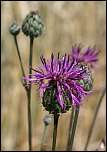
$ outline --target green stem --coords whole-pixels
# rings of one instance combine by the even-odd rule
[[[26,86],[26,84],[27,84],[25,80],[24,82],[24,86],[27,94],[28,102],[27,106],[28,112],[28,138],[29,146],[29,150],[32,150],[32,128],[31,113],[31,86],[30,84],[28,89]],[[32,71],[32,62],[33,48],[33,40],[35,39],[31,38],[30,39],[30,48],[29,63],[29,77],[31,77]],[[21,69],[22,72],[22,76],[25,77],[25,74],[23,66],[21,57],[18,45],[17,38],[18,37],[14,36],[14,39],[17,50],[18,55]]]
[[[70,139],[69,144],[69,150],[73,151],[72,150],[73,145],[74,141],[74,138],[76,129],[77,123],[79,112],[79,107],[76,107],[75,112],[74,118],[73,121],[72,129],[71,132],[72,130]]]
[[[15,43],[18,56],[21,69],[22,73],[22,76],[25,77],[25,74],[23,65],[20,53],[17,40],[17,36],[14,36],[14,39]],[[27,91],[27,83],[25,79],[22,83],[26,91]]]
[[[31,85],[30,83],[29,88],[27,92],[28,102],[28,134],[29,148],[30,152],[32,149],[32,126],[31,113]],[[33,40],[35,39],[31,38],[30,39],[30,49],[29,62],[29,79],[31,77],[32,71],[32,62],[33,48]]]
[[[93,118],[92,123],[90,127],[88,135],[86,144],[84,150],[86,151],[90,141],[92,134],[92,133],[95,123],[97,116],[101,103],[106,91],[106,89],[105,87],[100,98],[98,102],[98,105],[97,105],[95,113]]]
[[[25,74],[22,62],[20,53],[17,40],[17,36],[14,36],[14,39],[17,50],[18,55],[20,64],[21,69],[23,77],[25,77]]]
[[[59,114],[54,114],[54,126],[53,137],[52,150],[53,151],[55,151],[56,143],[57,134],[57,130],[58,122]]]
[[[68,137],[67,150],[69,150],[70,142],[71,135],[72,131],[73,124],[74,112],[74,108],[72,108],[71,116],[70,117],[70,121],[69,130]]]

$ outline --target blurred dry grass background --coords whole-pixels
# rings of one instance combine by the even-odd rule
[[[52,1],[54,2],[42,1],[3,1],[1,7],[1,19],[2,23],[1,32],[2,43],[1,50],[1,65],[2,69],[1,77],[2,97],[1,108],[2,106],[1,128],[2,150],[27,150],[27,113],[26,109],[27,105],[26,93],[20,82],[21,76],[19,62],[17,55],[16,48],[14,42],[13,37],[9,34],[8,29],[11,23],[15,20],[21,25],[23,20],[29,11],[34,10],[39,10],[44,22],[46,29],[44,34],[40,37],[34,41],[33,66],[40,64],[39,56],[42,54],[49,58],[52,51],[56,53],[59,51],[62,53],[66,52],[70,52],[71,48],[74,43],[81,43],[86,47],[90,45],[92,46],[95,44],[101,51],[99,57],[99,61],[93,74],[94,80],[94,86],[92,95],[85,99],[87,101],[81,107],[78,125],[74,145],[74,149],[82,151],[87,138],[87,133],[89,129],[98,100],[105,85],[106,66],[105,62],[106,50],[106,1],[73,1],[69,2],[65,1]],[[40,150],[41,137],[43,132],[43,124],[42,120],[47,112],[43,110],[37,87],[33,85],[32,94],[32,110],[33,132],[33,150]],[[105,98],[104,96],[97,119],[94,130],[90,145],[89,146],[89,150],[95,149],[100,139],[104,137],[106,132],[106,105]],[[58,131],[57,150],[65,150],[66,148],[67,138],[69,125],[70,111],[60,117]],[[29,40],[29,39],[21,33],[18,37],[19,45],[26,73],[27,75],[28,69]],[[49,127],[48,137],[45,144],[47,150],[51,150],[52,134],[52,124]]]

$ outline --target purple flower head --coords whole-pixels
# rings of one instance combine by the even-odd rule
[[[72,52],[71,57],[72,58],[78,61],[79,62],[83,62],[87,64],[91,64],[89,65],[93,68],[94,67],[94,63],[98,61],[97,55],[98,57],[99,52],[97,48],[95,46],[91,48],[91,47],[86,48],[83,52],[82,54],[81,49],[82,49],[80,45],[76,46],[78,45],[74,45],[72,48]]]
[[[37,83],[38,84],[39,84],[40,93],[42,97],[43,101],[42,103],[46,110],[50,112],[51,113],[55,113],[55,112],[59,113],[66,112],[72,106],[74,106],[75,107],[80,105],[83,98],[85,96],[89,93],[92,87],[92,81],[91,74],[87,66],[84,65],[79,63],[74,59],[70,60],[70,56],[65,54],[65,56],[64,57],[60,57],[58,52],[58,56],[56,58],[52,53],[51,58],[51,59],[46,61],[46,59],[42,56],[40,57],[42,64],[42,66],[34,69],[32,69],[35,73],[30,76],[25,77],[24,79],[26,79],[28,83],[33,84]]]

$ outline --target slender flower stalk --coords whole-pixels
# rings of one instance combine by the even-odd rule
[[[36,12],[33,11],[29,13],[25,18],[22,25],[22,32],[27,36],[29,36],[30,40],[30,47],[29,62],[29,79],[31,78],[32,70],[32,66],[33,50],[33,44],[34,38],[36,38],[41,35],[43,31],[43,27],[44,27],[40,16],[37,10]],[[32,148],[32,127],[31,112],[31,84],[29,84],[29,87],[27,92],[28,102],[28,107],[27,105],[28,109],[28,133],[29,149],[31,152]]]
[[[9,30],[10,32],[13,36],[16,47],[17,52],[19,60],[21,70],[22,74],[22,76],[25,76],[24,67],[23,68],[22,58],[21,57],[19,48],[17,39],[17,35],[18,35],[20,31],[20,27],[15,23],[14,23],[10,26]],[[26,81],[25,80],[23,85],[25,86],[26,86]],[[25,84],[25,85],[24,85],[24,84]]]
[[[19,59],[20,67],[21,67],[22,75],[25,76],[24,68],[23,65],[20,53],[17,40],[17,36],[14,36],[14,39],[16,46]]]
[[[22,83],[26,91],[28,100],[27,108],[28,110],[28,136],[29,146],[29,150],[32,150],[32,140],[31,142],[32,138],[32,134],[31,123],[31,110],[30,105],[31,107],[30,103],[31,97],[31,88],[30,84],[28,89],[27,86],[26,80],[24,80],[24,83]],[[14,40],[15,42],[16,48],[18,55],[20,65],[23,78],[24,76],[25,78],[25,74],[23,65],[19,49],[17,40],[17,36],[18,32],[17,33],[18,28],[16,24],[15,23],[11,25],[10,29],[10,33],[14,36]],[[30,49],[29,62],[29,66],[32,66],[32,58],[33,44],[33,39],[30,39]],[[33,73],[32,72],[31,69],[29,69],[29,74]]]
[[[71,150],[72,152],[72,148],[73,146],[75,133],[77,124],[79,112],[79,107],[76,107],[74,110],[74,114],[75,112],[74,116],[73,121],[72,119],[73,123],[71,129],[71,136],[70,137],[68,150]]]
[[[28,136],[29,146],[29,150],[32,150],[32,128],[31,113],[31,86],[29,86],[29,91],[26,86],[26,81],[24,81],[24,86],[26,90],[28,101],[27,107],[28,105],[27,110],[28,108]],[[25,74],[22,62],[19,49],[18,46],[16,35],[14,38],[17,50],[19,59],[22,72],[22,75],[25,76]],[[30,42],[30,51],[29,62],[29,66],[32,66],[32,53],[33,47],[32,49],[33,45],[33,39],[31,39]],[[32,72],[30,68],[29,70],[29,74],[33,73]]]
[[[44,125],[44,128],[42,137],[41,146],[41,150],[39,151],[44,151],[45,150],[44,147],[44,143],[46,138],[47,132],[47,125]]]
[[[31,85],[29,85],[29,88],[27,92],[28,102],[28,127],[29,125],[28,130],[28,134],[29,146],[29,150],[32,150],[32,125],[31,112]],[[33,40],[35,39],[31,38],[30,39],[30,49],[29,62],[29,66],[30,68],[31,67],[30,69],[29,67],[29,78],[30,78],[31,73],[32,75],[32,70],[31,70],[32,66],[32,61],[33,47]]]
[[[46,138],[49,124],[51,123],[53,119],[53,115],[46,115],[43,120],[44,124],[44,128],[42,137],[41,142],[41,151],[44,151],[44,145]]]
[[[73,120],[75,112],[74,114],[74,108],[72,108],[71,116],[70,117],[70,121],[69,130],[68,137],[67,150],[69,150],[70,142],[72,132]]]
[[[95,123],[99,109],[102,102],[102,100],[105,94],[106,90],[106,89],[105,87],[100,98],[98,102],[98,105],[97,105],[95,113],[93,118],[92,123],[90,127],[87,139],[86,144],[84,150],[86,151],[88,147],[92,134]]]
[[[57,128],[58,124],[59,114],[54,114],[54,125],[53,138],[52,147],[52,151],[55,151],[56,145],[57,132]]]
[[[30,47],[29,64],[29,68],[30,66],[29,73],[29,78],[31,78],[32,70],[31,71],[32,67],[32,63],[33,49],[33,42],[34,38],[36,38],[41,35],[43,31],[43,27],[44,27],[40,16],[37,10],[36,12],[32,11],[34,12],[30,12],[26,17],[23,22],[22,27],[22,32],[27,36],[29,36],[30,40]],[[25,79],[23,81],[23,85],[25,88],[27,95],[28,102],[27,106],[28,114],[28,137],[29,149],[31,152],[32,148],[32,129],[31,112],[31,85],[27,86],[27,83]],[[18,35],[20,31],[20,27],[15,23],[14,23],[10,26],[9,30],[10,32],[14,37],[14,39],[16,46],[19,60],[22,73],[22,76],[25,77],[25,74],[23,66],[21,57],[17,41],[17,35]]]

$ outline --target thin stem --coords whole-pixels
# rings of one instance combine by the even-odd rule
[[[41,145],[41,151],[45,150],[44,149],[43,145],[45,141],[46,137],[46,134],[48,125],[44,125],[43,136],[42,134]]]
[[[98,106],[97,104],[96,110],[92,121],[91,127],[90,127],[88,135],[86,144],[84,150],[86,151],[90,141],[92,134],[92,133],[95,123],[97,116],[101,103],[106,91],[106,89],[105,87],[100,98],[98,102]]]
[[[73,124],[74,112],[74,108],[72,108],[72,110],[71,114],[70,119],[69,132],[68,137],[67,150],[69,150],[70,141],[72,128]]]
[[[32,150],[32,128],[31,113],[31,86],[30,84],[28,89],[26,86],[26,84],[27,84],[25,80],[24,82],[24,86],[27,94],[28,102],[27,106],[28,112],[28,138],[29,146],[29,150]],[[30,39],[30,49],[29,62],[29,66],[30,68],[31,67],[30,69],[29,67],[29,74],[30,74],[29,77],[31,77],[32,71],[32,61],[33,49],[33,40],[35,39],[31,38]],[[17,41],[17,37],[15,36],[14,35],[14,39],[17,50],[18,55],[21,69],[22,73],[22,76],[25,77],[25,74],[23,66],[21,57]]]
[[[22,62],[20,53],[17,40],[17,36],[14,36],[14,39],[17,50],[18,55],[20,64],[21,69],[23,77],[25,77],[25,74]]]
[[[17,40],[17,36],[14,36],[14,39],[15,43],[18,56],[21,69],[22,75],[24,78],[25,76],[25,74],[23,65],[20,53]],[[27,89],[27,84],[26,80],[23,80],[22,84],[27,92],[28,90],[27,91],[28,87]]]
[[[74,138],[76,129],[77,123],[79,112],[79,108],[78,106],[75,110],[75,115],[74,116],[72,130],[71,135],[69,143],[69,150],[73,151],[72,150],[73,145],[74,141]]]
[[[27,92],[28,102],[28,134],[29,148],[30,152],[32,149],[32,126],[31,113],[31,85],[30,83],[29,88]],[[33,48],[33,38],[30,38],[30,49],[29,62],[29,66],[30,68],[31,67],[30,69],[29,67],[29,78],[30,78],[32,73],[32,69],[31,69],[32,67],[32,62]]]
[[[53,151],[55,151],[56,145],[57,131],[58,122],[59,114],[54,114],[54,126],[53,137],[52,150]]]

